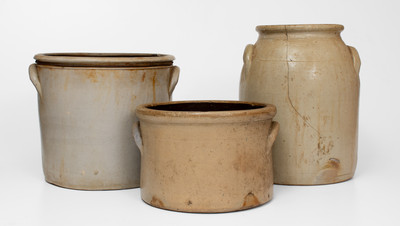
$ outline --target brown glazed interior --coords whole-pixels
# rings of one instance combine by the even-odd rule
[[[154,110],[173,111],[178,111],[201,112],[225,111],[250,110],[262,108],[266,106],[265,104],[245,103],[228,103],[230,102],[225,103],[219,102],[221,103],[211,102],[190,102],[186,103],[166,104],[164,104],[152,106],[147,107]]]

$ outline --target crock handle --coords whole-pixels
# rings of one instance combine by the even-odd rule
[[[36,89],[38,93],[40,98],[42,98],[42,91],[41,86],[38,75],[37,69],[37,65],[34,63],[29,66],[29,74],[31,82],[32,82]]]
[[[268,141],[268,149],[266,150],[270,150],[270,149],[272,146],[278,134],[278,133],[280,126],[278,122],[274,121],[272,121],[269,131],[268,138],[267,143]]]
[[[171,97],[173,92],[178,82],[180,72],[180,68],[177,66],[173,66],[172,71],[171,79],[170,79],[168,91],[170,99]]]
[[[348,47],[350,50],[353,60],[354,67],[356,71],[357,74],[359,74],[361,63],[359,55],[357,50],[355,50],[357,49],[351,46],[348,46]]]
[[[140,151],[141,155],[143,155],[143,144],[141,134],[140,126],[140,122],[138,121],[133,124],[133,136],[136,144]]]
[[[247,74],[249,73],[251,65],[253,53],[254,45],[252,44],[248,44],[245,49],[243,56],[243,60],[244,64],[242,69],[242,73],[241,80],[244,80]]]

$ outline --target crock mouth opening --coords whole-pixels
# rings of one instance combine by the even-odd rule
[[[223,119],[249,117],[247,116],[253,117],[254,116],[266,119],[270,119],[274,117],[276,113],[276,107],[271,104],[253,102],[237,101],[206,101],[175,101],[160,103],[145,104],[137,107],[136,113],[139,119],[148,118],[159,118],[161,121],[164,117],[167,121],[170,119],[185,121],[185,119],[195,119],[200,120],[201,118],[208,119]]]
[[[65,57],[112,57],[110,58],[119,57],[156,57],[165,56],[161,54],[149,53],[82,53],[77,52],[75,53],[43,53],[42,55],[46,56]]]
[[[170,103],[148,106],[147,107],[148,109],[165,111],[184,112],[214,112],[227,111],[250,110],[257,109],[261,108],[266,107],[266,104],[246,103],[241,102],[237,103],[229,102],[186,102],[182,103]]]
[[[161,66],[170,66],[173,64],[174,56],[165,54],[149,53],[93,53],[76,52],[72,53],[44,53],[35,55],[34,58],[37,64],[42,65],[60,66],[77,67],[138,67]]]
[[[339,24],[292,24],[290,25],[260,25],[256,27],[256,31],[260,33],[269,33],[288,32],[323,32],[325,31],[340,32],[344,30],[344,26]]]

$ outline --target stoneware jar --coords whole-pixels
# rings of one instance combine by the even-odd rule
[[[281,130],[273,149],[274,173],[274,182],[278,184],[307,185],[336,183],[352,178],[356,169],[359,93],[360,84],[359,79],[360,60],[356,49],[345,44],[339,34],[345,28],[341,25],[320,24],[322,25],[289,25],[257,26],[259,37],[255,44],[247,46],[244,53],[244,64],[241,77],[240,90],[240,100],[272,103],[280,110],[275,119],[281,124]]]
[[[176,102],[142,105],[138,107],[136,112],[141,124],[135,124],[133,130],[134,136],[142,154],[141,171],[141,195],[143,200],[150,205],[165,209],[187,212],[225,212],[246,209],[260,205],[269,201],[272,197],[272,191],[273,181],[271,147],[279,130],[279,124],[271,121],[277,111],[274,105],[245,102],[229,101],[189,101],[187,102]]]
[[[178,80],[179,68],[172,65],[174,57],[169,55],[151,54],[115,54],[69,53],[57,53],[53,54],[39,54],[35,56],[36,62],[29,67],[30,78],[38,92],[39,111],[42,143],[42,152],[43,168],[46,181],[59,186],[76,189],[95,190],[121,189],[139,187],[140,178],[140,153],[135,144],[131,134],[131,126],[136,121],[135,112],[135,107],[143,103],[169,101],[174,88]]]

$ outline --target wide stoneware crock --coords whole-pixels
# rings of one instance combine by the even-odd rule
[[[135,110],[138,105],[146,103],[169,101],[179,76],[179,68],[172,65],[174,57],[169,55],[151,54],[58,53],[40,54],[35,56],[36,62],[29,67],[30,78],[37,89],[42,143],[42,150],[43,168],[46,181],[53,184],[69,188],[91,190],[99,190],[133,188],[139,186],[140,164],[140,154],[131,135],[131,125],[136,121]]]

